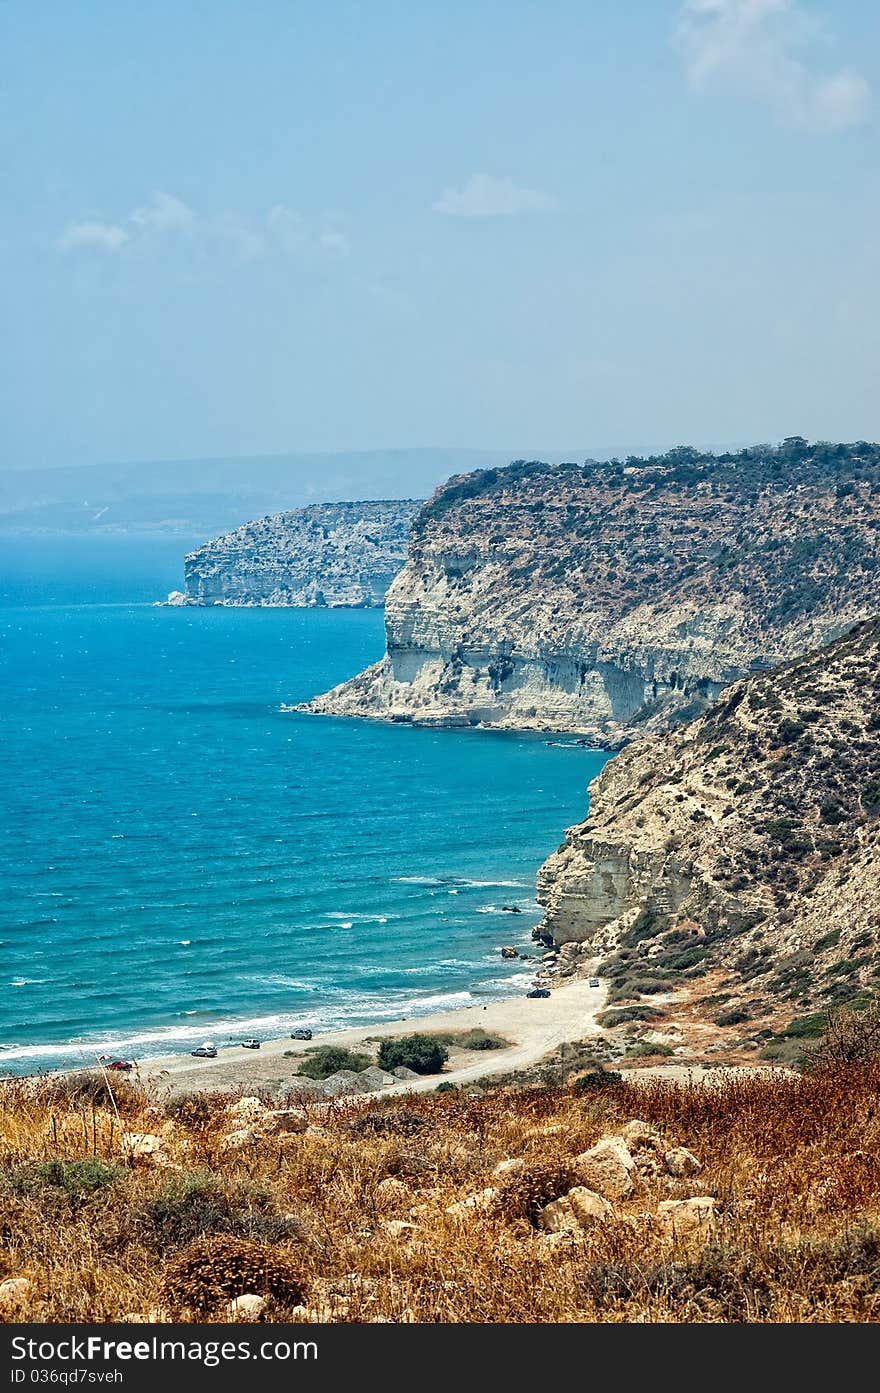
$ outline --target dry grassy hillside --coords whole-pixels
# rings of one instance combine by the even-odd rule
[[[590,1087],[500,1089],[349,1102],[278,1116],[236,1097],[200,1096],[163,1103],[122,1085],[117,1119],[103,1086],[6,1084],[0,1093],[0,1306],[7,1321],[228,1320],[228,1301],[249,1294],[249,1314],[266,1321],[516,1322],[627,1321],[686,1322],[871,1321],[880,1317],[880,1070],[875,1064],[680,1086],[626,1082]]]

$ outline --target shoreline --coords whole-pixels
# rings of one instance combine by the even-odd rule
[[[431,1014],[316,1033],[311,1041],[297,1041],[284,1036],[263,1041],[259,1051],[247,1051],[238,1046],[221,1046],[215,1059],[198,1059],[183,1053],[157,1056],[143,1062],[132,1075],[121,1075],[178,1092],[227,1091],[250,1087],[286,1091],[295,1081],[294,1064],[311,1047],[330,1045],[351,1048],[369,1042],[416,1033],[451,1033],[480,1027],[510,1040],[510,1047],[487,1051],[455,1050],[442,1074],[429,1075],[423,1080],[380,1090],[381,1095],[432,1088],[445,1081],[464,1083],[492,1074],[529,1066],[561,1044],[603,1034],[595,1019],[605,1004],[606,987],[590,988],[586,979],[578,979],[555,986],[548,998],[529,999],[522,995]]]

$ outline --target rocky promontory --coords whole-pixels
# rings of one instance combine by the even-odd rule
[[[285,512],[248,523],[202,546],[185,557],[185,592],[170,595],[168,603],[225,606],[357,607],[381,605],[391,582],[406,560],[409,531],[421,503],[411,500],[325,503]]]
[[[815,444],[794,436],[783,443],[714,456],[683,447],[661,456],[566,465],[523,462],[453,478],[436,492],[415,518],[408,560],[386,597],[387,654],[379,663],[309,704],[310,711],[427,723],[575,731],[608,746],[694,718],[737,678],[777,665],[834,638],[873,612],[880,555],[880,446],[860,442],[850,445]]]
[[[539,898],[547,913],[538,931],[559,944],[583,942],[597,955],[612,955],[603,971],[623,996],[668,992],[719,967],[731,982],[768,1000],[826,1007],[875,986],[880,972],[880,620],[871,620],[825,648],[731,685],[710,711],[689,726],[634,743],[607,764],[590,786],[589,814],[539,872]]]

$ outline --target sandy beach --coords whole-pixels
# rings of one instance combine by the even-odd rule
[[[172,1092],[261,1088],[280,1090],[294,1078],[297,1061],[285,1055],[303,1055],[310,1045],[338,1045],[354,1049],[384,1038],[419,1032],[431,1034],[463,1031],[477,1027],[504,1037],[512,1043],[509,1048],[486,1051],[454,1050],[444,1072],[400,1087],[401,1092],[434,1088],[441,1079],[456,1083],[468,1083],[489,1075],[527,1067],[564,1042],[579,1040],[602,1033],[595,1019],[605,1004],[606,987],[591,988],[584,979],[561,984],[546,998],[528,999],[522,996],[428,1016],[402,1018],[384,1023],[317,1033],[311,1042],[296,1041],[285,1037],[265,1041],[258,1052],[235,1046],[219,1048],[216,1059],[196,1059],[187,1053],[155,1058],[140,1064],[139,1078]]]

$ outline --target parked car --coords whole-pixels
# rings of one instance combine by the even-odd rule
[[[114,1059],[107,1064],[107,1068],[111,1070],[128,1072],[133,1069],[134,1065],[132,1061],[118,1059]]]
[[[600,980],[596,977],[590,977],[588,982],[589,987],[594,988],[600,986]]]
[[[300,1040],[311,1040],[313,1034],[311,1029],[303,1027],[292,1030],[290,1037],[291,1039]]]
[[[192,1057],[205,1058],[215,1058],[217,1055],[217,1048],[211,1045],[204,1045],[191,1051]]]
[[[550,997],[551,994],[549,990],[545,988],[534,988],[526,993],[527,998],[545,998]]]
[[[246,1039],[240,1042],[241,1047],[249,1049],[259,1049],[261,1045],[260,1039],[254,1038],[249,1038],[251,1039]]]

